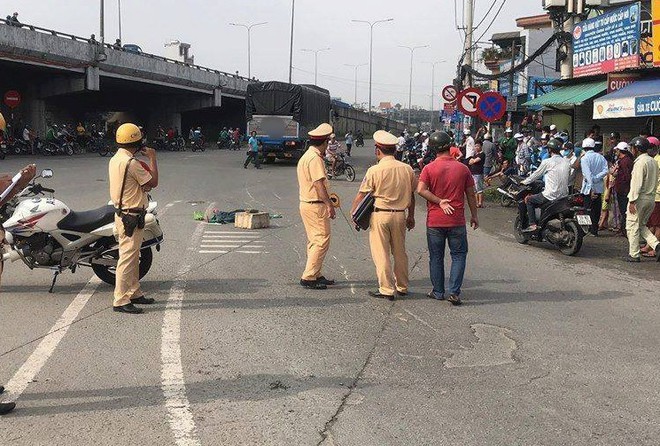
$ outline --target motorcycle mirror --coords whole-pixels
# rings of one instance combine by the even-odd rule
[[[41,174],[41,177],[45,179],[54,177],[53,176],[53,170],[51,169],[44,169]]]

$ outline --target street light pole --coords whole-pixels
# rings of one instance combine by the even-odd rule
[[[411,54],[410,70],[409,89],[408,115],[408,125],[410,128],[411,122],[411,112],[412,104],[411,106],[412,96],[412,92],[413,70],[414,54],[415,50],[429,47],[429,45],[425,45],[412,47],[408,46],[400,46],[401,48],[405,48],[409,50]]]
[[[346,66],[355,68],[354,69],[354,75],[355,81],[354,79],[355,84],[354,89],[355,87],[354,100],[354,104],[357,104],[358,81],[358,70],[360,67],[368,65],[367,63],[362,63],[364,64],[343,64]]]
[[[435,89],[435,66],[438,64],[447,62],[445,59],[440,61],[432,62],[424,62],[432,66],[432,72],[431,95],[431,102],[430,117],[431,129],[433,129],[434,111]]]
[[[101,48],[103,48],[105,39],[104,38],[104,0],[100,0],[100,42]]]
[[[315,78],[314,85],[318,85],[318,53],[321,52],[326,51],[331,49],[327,46],[326,48],[316,49],[301,49],[302,52],[313,52],[315,55]]]
[[[251,78],[251,29],[254,27],[267,24],[269,22],[259,22],[261,23],[250,24],[228,23],[232,26],[242,27],[247,30],[247,34],[248,40],[247,44],[248,72],[248,78]]]
[[[119,35],[119,39],[123,44],[122,35],[122,24],[121,5],[121,0],[117,0],[118,2],[118,19]]]
[[[394,20],[392,17],[388,19],[380,20],[374,22],[362,20],[352,20],[352,22],[359,23],[364,23],[370,25],[370,43],[369,80],[369,108],[368,113],[371,114],[372,104],[372,84],[373,62],[373,29],[376,24],[381,23],[390,22]]]
[[[291,85],[292,81],[293,61],[294,31],[295,4],[295,0],[292,0],[291,17],[291,22],[290,45],[290,52],[289,75],[289,82]]]

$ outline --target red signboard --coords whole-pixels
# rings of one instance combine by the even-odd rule
[[[453,114],[455,112],[456,108],[456,104],[454,103],[445,103],[444,106],[444,112],[449,115]]]
[[[619,90],[634,82],[639,79],[639,75],[634,74],[614,73],[609,73],[608,75],[607,94]]]
[[[14,90],[10,90],[5,93],[4,98],[4,102],[6,106],[12,109],[13,109],[19,106],[21,102],[21,96],[19,92]]]
[[[459,93],[457,101],[458,109],[465,114],[472,117],[476,117],[478,115],[477,104],[482,94],[481,90],[477,88],[467,88]]]

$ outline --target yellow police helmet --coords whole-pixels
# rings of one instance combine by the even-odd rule
[[[6,122],[4,117],[1,112],[0,115],[0,130],[5,131],[6,129]]]
[[[129,144],[137,142],[142,140],[143,136],[141,131],[139,127],[132,123],[125,123],[118,128],[116,132],[116,142],[119,144]]]

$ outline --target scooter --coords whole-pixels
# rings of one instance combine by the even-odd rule
[[[514,237],[519,244],[526,244],[530,241],[548,242],[555,246],[565,255],[572,256],[579,252],[583,243],[583,239],[591,224],[591,219],[585,206],[582,195],[571,195],[548,203],[541,207],[536,209],[536,215],[538,223],[538,228],[532,232],[523,231],[528,225],[525,197],[542,192],[544,185],[540,180],[528,185],[522,185],[523,178],[513,175],[507,177],[502,185],[497,191],[518,203],[518,213],[513,226]]]
[[[90,267],[101,280],[111,285],[115,285],[115,272],[119,255],[114,222],[115,210],[111,204],[93,210],[82,212],[74,212],[63,202],[54,198],[54,190],[33,182],[0,209],[0,218],[4,221],[5,237],[10,249],[3,253],[2,260],[14,262],[20,259],[29,269],[50,269],[54,275],[49,292],[53,291],[58,275],[68,269],[75,273],[79,266]],[[150,200],[147,211],[139,264],[139,278],[145,277],[151,267],[153,259],[152,247],[159,251],[164,236],[156,216],[157,203]],[[53,177],[53,171],[45,168],[37,178],[47,179]]]

